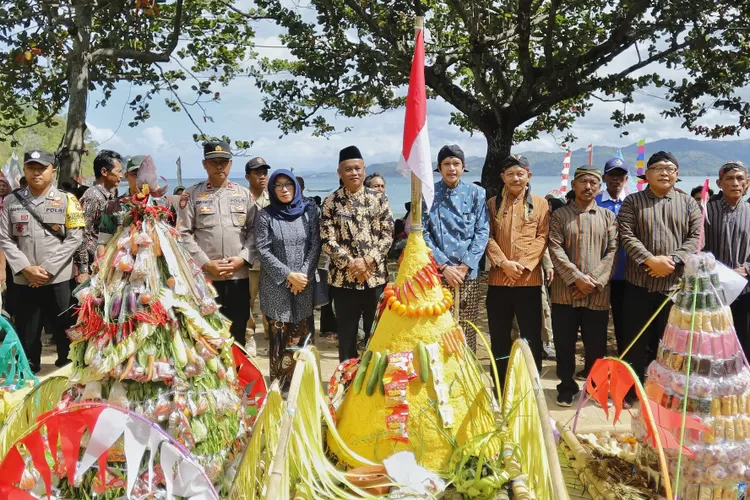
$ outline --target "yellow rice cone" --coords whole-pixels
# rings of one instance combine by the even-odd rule
[[[385,349],[391,353],[409,351],[414,352],[414,368],[419,372],[418,341],[426,345],[437,342],[440,346],[440,359],[444,365],[444,379],[450,390],[450,401],[454,414],[453,428],[444,428],[438,412],[432,374],[424,384],[418,376],[409,383],[407,399],[409,408],[408,431],[409,444],[389,440],[385,437],[386,423],[385,397],[378,389],[369,397],[365,389],[372,365],[368,370],[362,389],[356,395],[351,385],[337,413],[337,430],[351,450],[372,461],[379,462],[399,451],[408,450],[414,452],[418,462],[429,469],[438,472],[447,472],[451,455],[456,448],[477,435],[492,431],[495,427],[491,406],[491,397],[481,381],[479,367],[471,356],[449,355],[442,347],[441,336],[456,326],[450,310],[440,315],[409,318],[386,308],[369,343],[368,350],[384,353]],[[405,281],[430,262],[430,255],[421,231],[411,231],[395,285],[401,287]],[[419,301],[411,297],[410,304],[426,305],[438,302],[444,297],[442,287],[438,286],[428,289],[426,298],[417,284],[413,282]],[[341,456],[334,440],[329,439],[331,451]],[[350,466],[362,465],[352,462]]]

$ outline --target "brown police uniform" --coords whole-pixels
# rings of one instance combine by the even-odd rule
[[[73,314],[69,311],[74,280],[73,256],[83,240],[85,223],[80,204],[73,195],[50,186],[45,194],[35,197],[28,188],[15,191],[22,201],[14,194],[7,195],[0,219],[0,245],[13,272],[13,278],[19,289],[19,305],[16,317],[16,322],[31,368],[38,371],[41,361],[41,332],[44,325],[50,329],[57,347],[58,358],[56,365],[61,366],[67,362],[69,343],[65,330],[73,324]],[[30,266],[42,266],[51,277],[42,287],[32,288],[21,271]],[[54,162],[54,155],[41,151],[32,151],[25,154],[24,164],[34,163],[49,164]],[[31,211],[39,215],[44,225],[37,221]],[[58,238],[53,232],[63,237]]]
[[[249,318],[249,265],[257,259],[254,237],[252,227],[258,210],[249,189],[230,181],[220,187],[213,186],[209,181],[203,181],[189,188],[181,196],[177,214],[177,228],[181,237],[181,241],[198,266],[202,267],[210,261],[236,256],[243,258],[246,264],[229,279],[221,280],[209,275],[219,295],[218,300],[221,306],[221,312],[232,321],[231,331],[237,341],[244,344],[246,324]],[[218,157],[209,153],[219,148],[218,152],[229,152],[229,146],[223,143],[207,143],[204,147],[205,158]]]

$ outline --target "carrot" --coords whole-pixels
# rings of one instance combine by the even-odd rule
[[[199,336],[198,338],[199,340],[204,346],[212,355],[217,356],[218,354],[217,352],[203,336]]]
[[[442,337],[442,342],[444,347],[446,351],[449,355],[453,354],[454,350],[453,346],[450,340],[446,334],[445,333]]]
[[[125,368],[119,379],[121,381],[125,379],[129,374],[132,371],[135,359],[135,355],[131,355]]]
[[[450,332],[451,337],[453,341],[456,345],[457,347],[456,351],[461,358],[463,359],[463,350],[464,344],[463,342],[459,340],[459,337],[457,331],[455,329]]]
[[[155,358],[154,354],[149,354],[148,359],[148,367],[146,371],[146,381],[151,381],[152,379],[154,368],[154,362]]]

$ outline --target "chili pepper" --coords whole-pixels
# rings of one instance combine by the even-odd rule
[[[400,291],[400,287],[394,284],[394,286],[395,296],[396,296],[398,301],[401,302]]]
[[[426,290],[421,278],[420,279],[419,273],[416,273],[413,277],[415,281],[419,286],[422,292],[425,297],[427,296]]]
[[[411,293],[417,301],[419,298],[416,294],[410,280],[408,280],[404,283],[406,284],[407,291]]]

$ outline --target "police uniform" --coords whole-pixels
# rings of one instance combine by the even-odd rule
[[[254,237],[252,227],[258,210],[249,189],[228,180],[224,186],[214,186],[205,180],[187,189],[181,196],[177,213],[177,227],[181,241],[198,266],[202,267],[211,261],[237,256],[243,258],[245,263],[231,278],[224,280],[208,275],[217,291],[222,313],[232,321],[231,332],[237,341],[244,344],[246,324],[249,318],[249,264],[257,259]],[[204,158],[232,158],[229,146],[221,141],[204,144]]]
[[[15,192],[24,200],[20,201],[14,193],[5,198],[4,209],[0,215],[0,245],[13,272],[13,278],[18,287],[19,304],[16,320],[27,357],[32,368],[38,372],[41,362],[41,333],[43,325],[51,329],[57,348],[58,359],[56,365],[61,366],[67,362],[69,343],[65,330],[73,324],[73,314],[70,310],[71,294],[74,284],[73,256],[83,240],[85,223],[81,207],[77,199],[71,194],[50,186],[45,194],[34,196],[28,187]],[[44,285],[32,289],[22,271],[29,266],[41,266],[51,277]],[[46,165],[54,163],[54,155],[40,150],[25,153],[24,164],[36,163]],[[32,215],[32,210],[39,215],[47,229]],[[63,237],[59,239],[53,232]]]

